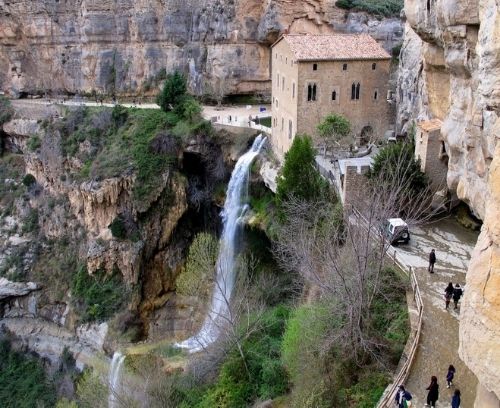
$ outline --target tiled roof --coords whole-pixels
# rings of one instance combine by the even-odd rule
[[[321,35],[297,34],[286,34],[281,38],[288,43],[297,60],[302,61],[335,60],[355,60],[378,59],[390,59],[389,55],[369,34],[343,34]]]
[[[432,120],[420,122],[418,123],[418,127],[419,127],[425,131],[429,132],[440,129],[442,126],[442,121],[438,119],[432,119]]]

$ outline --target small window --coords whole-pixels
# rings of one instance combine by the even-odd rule
[[[282,89],[284,92],[285,88],[285,77],[283,77],[282,80]]]
[[[278,72],[277,77],[277,86],[279,89],[280,80],[280,76]]]
[[[275,53],[275,59],[279,58],[278,57],[277,53]]]
[[[347,65],[345,62],[343,65],[343,71],[347,71]]]
[[[307,100],[310,101],[316,101],[317,89],[317,85],[315,84],[309,84],[308,87],[308,91]]]
[[[276,99],[276,108],[280,107],[279,106],[278,99]]]
[[[372,70],[375,70],[376,68],[376,63],[372,63]]]
[[[295,98],[295,83],[293,83],[292,86],[292,98]]]
[[[377,100],[378,98],[378,92],[379,91],[375,90],[374,95],[374,100]]]
[[[356,98],[356,85],[353,83],[351,87],[351,100],[355,100]]]
[[[291,140],[292,138],[293,124],[291,120],[289,120],[289,139]]]
[[[281,125],[281,131],[285,130],[284,129],[284,118],[282,118]]]
[[[337,97],[337,92],[334,90],[332,93],[332,101],[336,101]]]
[[[318,65],[317,64],[313,64],[313,71],[317,71]]]
[[[359,100],[360,96],[360,84],[358,83],[356,87],[356,100]]]
[[[285,64],[287,65],[288,61],[287,57],[285,60]]]

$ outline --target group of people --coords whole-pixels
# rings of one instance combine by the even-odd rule
[[[449,283],[445,290],[445,309],[449,309],[448,308],[452,298],[453,299],[454,305],[454,309],[458,309],[458,303],[463,294],[463,290],[458,282],[454,287],[452,282],[449,282]]]
[[[454,285],[450,281],[445,290],[445,309],[448,309],[450,303],[453,298],[454,304],[454,309],[458,309],[458,303],[463,294],[463,290],[458,282]],[[436,262],[436,254],[434,249],[432,249],[429,255],[429,263],[428,270],[430,273],[434,273],[434,266]]]
[[[436,403],[439,397],[439,384],[436,376],[432,376],[430,384],[426,389],[428,392],[425,407],[436,407]],[[413,398],[410,392],[406,390],[404,386],[400,385],[395,397],[395,401],[398,408],[407,408],[412,406],[412,400]],[[455,389],[451,401],[451,408],[460,408],[461,400],[461,394],[459,389]],[[453,385],[453,381],[456,371],[454,366],[450,365],[446,376],[447,388],[449,388]]]

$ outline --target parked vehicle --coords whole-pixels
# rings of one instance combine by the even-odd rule
[[[391,245],[396,245],[400,243],[408,244],[410,240],[410,234],[409,229],[407,223],[400,218],[391,218],[387,219],[382,228],[381,234],[385,237],[389,242],[390,240]]]

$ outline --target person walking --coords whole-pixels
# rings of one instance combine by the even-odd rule
[[[445,309],[448,309],[449,305],[453,295],[454,289],[452,282],[449,282],[449,283],[445,290]]]
[[[453,365],[449,365],[448,371],[446,377],[447,384],[447,388],[451,388],[449,387],[454,384],[451,382],[453,381],[456,370],[454,366]]]
[[[436,256],[435,251],[436,250],[432,249],[429,255],[429,263],[428,270],[430,273],[434,273],[434,265],[436,261]]]
[[[458,307],[458,303],[463,294],[463,291],[459,284],[457,283],[455,286],[453,293],[454,309],[457,309]]]
[[[458,389],[456,389],[453,396],[452,397],[451,404],[451,408],[460,408],[461,400],[460,396],[461,396],[460,390]]]
[[[412,395],[407,391],[406,391],[404,386],[400,385],[397,392],[395,397],[395,401],[397,405],[398,408],[406,408],[410,406],[411,404]]]
[[[426,407],[435,407],[439,396],[439,386],[437,382],[437,378],[436,376],[432,376],[430,385],[425,389],[428,390],[427,401]]]

